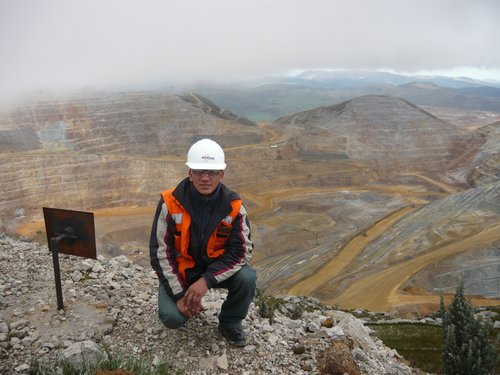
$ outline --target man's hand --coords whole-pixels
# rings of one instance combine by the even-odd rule
[[[208,287],[205,279],[202,277],[191,285],[186,292],[183,298],[185,301],[187,308],[193,311],[197,311],[197,316],[202,309],[201,302],[202,298],[206,293],[208,291]]]
[[[190,318],[197,316],[201,311],[201,304],[198,306],[189,306],[187,305],[185,296],[184,296],[176,302],[177,307],[180,313],[185,316],[185,317]]]

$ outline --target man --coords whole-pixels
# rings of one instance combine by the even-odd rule
[[[219,331],[230,344],[238,346],[246,346],[246,339],[240,323],[246,316],[256,288],[256,273],[248,264],[251,258],[253,245],[250,239],[250,227],[241,198],[222,183],[226,166],[224,152],[216,142],[208,139],[202,139],[191,146],[187,156],[188,177],[179,183],[176,188],[164,191],[158,205],[152,227],[150,242],[150,252],[151,264],[159,279],[158,306],[160,319],[166,327],[174,329],[181,327],[191,318],[200,314],[202,308],[201,300],[210,288],[228,288],[228,295],[221,308],[219,316]]]

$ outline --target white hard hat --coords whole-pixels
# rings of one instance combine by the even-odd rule
[[[215,142],[209,139],[202,139],[192,145],[188,152],[186,165],[191,169],[206,170],[224,170],[226,167],[224,152],[220,146]]]

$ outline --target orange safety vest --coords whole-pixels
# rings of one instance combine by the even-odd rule
[[[175,231],[174,235],[175,241],[176,259],[179,271],[185,281],[187,281],[185,271],[195,266],[195,261],[188,252],[189,247],[191,218],[188,212],[172,194],[174,189],[170,189],[163,192],[162,196],[169,212],[175,223]],[[232,223],[238,214],[242,205],[241,199],[237,199],[231,202],[232,211],[227,216],[222,219],[208,240],[206,251],[209,258],[217,258],[225,252],[224,246],[232,230]]]

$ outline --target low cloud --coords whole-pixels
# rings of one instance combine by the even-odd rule
[[[500,31],[500,2],[474,0],[466,1],[398,0],[386,1],[204,1],[64,1],[60,2],[42,1],[0,1],[0,46],[2,53],[0,64],[1,97],[35,89],[46,88],[56,90],[74,87],[150,87],[204,80],[221,81],[284,73],[296,69],[386,69],[398,72],[445,70],[460,67],[472,67],[483,72],[500,72],[500,50],[498,46]]]

